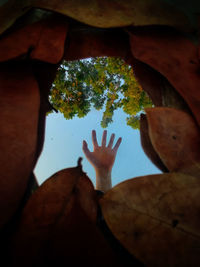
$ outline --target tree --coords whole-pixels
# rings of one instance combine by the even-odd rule
[[[143,111],[145,107],[151,107],[152,103],[147,94],[142,89],[135,79],[132,68],[119,58],[102,57],[72,61],[68,62],[64,61],[59,68],[56,78],[51,89],[50,97],[50,101],[54,108],[60,111],[66,119],[71,119],[75,116],[82,117],[86,116],[91,109],[93,107],[98,110],[104,109],[103,117],[100,125],[105,129],[113,120],[113,116],[115,109],[122,108],[124,112],[128,114],[127,120],[127,124],[135,129],[139,128],[139,114]]]

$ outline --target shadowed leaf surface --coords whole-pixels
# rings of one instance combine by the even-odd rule
[[[133,57],[129,57],[128,61],[131,66],[132,66],[134,74],[137,80],[143,89],[150,97],[152,101],[155,106],[162,106],[162,76],[157,72],[149,66],[140,61]]]
[[[26,25],[10,32],[3,37],[0,42],[0,61],[5,61],[21,56],[26,56],[35,59],[54,64],[58,63],[61,59],[64,53],[64,45],[68,28],[67,20],[65,20],[59,16],[54,15],[50,18],[39,21],[29,25]]]
[[[199,166],[200,160],[200,137],[199,139],[200,132],[198,127],[193,118],[188,114],[182,111],[171,108],[154,108],[150,109],[146,109],[147,116],[149,128],[149,132],[150,138],[154,148],[164,163],[170,171],[182,170],[187,171],[194,165]]]
[[[149,65],[158,71],[164,76],[183,98],[190,108],[199,124],[200,124],[200,119],[199,115],[200,111],[200,96],[199,85],[200,83],[199,68],[198,49],[189,39],[174,30],[164,27],[145,27],[132,31],[130,34],[130,42],[133,55],[139,60]]]
[[[97,29],[99,28],[94,29],[93,27],[78,24],[73,27],[73,25],[70,25],[70,32],[67,37],[66,48],[64,55],[64,59],[67,61],[78,60],[85,58],[92,57],[96,57],[109,56],[125,58],[127,57],[127,51],[129,51],[129,45],[128,36],[123,29]]]
[[[1,64],[0,71],[0,115],[1,119],[0,130],[0,149],[1,153],[0,158],[1,165],[0,172],[0,227],[2,227],[14,214],[18,208],[25,193],[29,177],[33,170],[35,162],[36,156],[38,121],[40,102],[39,88],[34,76],[30,65],[26,63],[19,64],[14,62],[7,64]]]
[[[47,261],[45,260],[46,254],[41,252],[45,250],[51,235],[51,232],[55,229],[58,222],[63,214],[68,215],[73,207],[74,199],[73,190],[81,175],[81,169],[78,167],[63,170],[53,175],[52,177],[45,181],[31,197],[25,206],[16,234],[13,239],[12,250],[12,255],[11,259],[12,263],[17,262],[19,265],[26,266],[28,259],[30,263],[30,266],[34,266],[34,262]]]
[[[141,114],[140,119],[140,134],[141,144],[144,151],[149,158],[161,171],[166,172],[168,171],[164,164],[163,163],[152,145],[149,135],[148,130],[148,124],[147,119],[145,114]]]
[[[73,18],[86,24],[92,25],[92,26],[105,28],[112,27],[116,27],[132,25],[156,25],[154,24],[163,25],[167,25],[174,26],[180,28],[184,25],[186,28],[190,28],[187,17],[181,12],[176,9],[176,7],[159,0],[148,0],[140,2],[133,0],[113,1],[112,3],[105,0],[101,1],[97,0],[89,1],[86,2],[82,0],[80,0],[75,4],[73,0],[62,2],[64,1],[50,0],[52,1],[42,0],[43,1],[34,0],[35,6],[59,12]]]
[[[47,180],[32,196],[29,200],[25,208],[18,228],[12,244],[12,264],[20,264],[20,266],[27,266],[27,261],[30,266],[37,266],[42,263],[42,266],[56,266],[54,265],[65,266],[68,264],[71,266],[79,266],[82,264],[85,266],[104,266],[105,259],[111,265],[119,266],[113,252],[96,225],[97,213],[97,205],[96,194],[93,186],[88,177],[84,174],[80,167],[66,169],[57,173]]]
[[[113,251],[107,241],[94,223],[91,222],[85,212],[81,208],[78,202],[75,201],[69,217],[63,216],[52,235],[51,242],[52,246],[50,251],[52,252],[51,257],[51,262],[52,266],[57,266],[55,265],[64,266],[97,266],[101,267],[106,266],[125,266],[119,262],[117,256]]]
[[[187,17],[183,12],[174,5],[169,4],[159,0],[148,0],[144,1],[126,0],[114,1],[98,0],[88,1],[80,0],[75,2],[72,0],[64,1],[53,0],[49,1],[45,0],[35,0],[25,1],[9,0],[1,5],[1,26],[0,30],[2,32],[13,24],[15,20],[24,14],[28,10],[33,7],[49,10],[60,13],[79,21],[92,26],[105,28],[126,26],[133,25],[139,26],[146,25],[167,25],[172,26],[186,30],[191,30],[191,26]]]
[[[96,194],[95,193],[94,188],[91,182],[84,172],[78,167],[61,170],[44,182],[32,196],[28,202],[24,210],[21,222],[24,230],[26,227],[35,229],[48,226],[54,224],[58,217],[63,215],[61,213],[68,213],[72,207],[74,196],[80,201],[81,205],[86,212],[88,212],[88,216],[94,221],[96,220],[96,215],[97,209],[95,199]],[[89,207],[86,207],[88,203]]]
[[[198,178],[180,173],[168,173],[170,174],[155,175],[140,177],[128,180],[118,185],[106,193],[100,201],[104,217],[109,227],[113,233],[128,250],[136,257],[148,266],[193,266],[200,261],[200,233],[199,229],[200,211],[199,196],[200,198],[200,182]]]

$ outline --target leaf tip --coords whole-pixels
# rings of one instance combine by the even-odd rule
[[[81,157],[79,157],[77,163],[77,167],[81,168],[82,171],[82,162],[83,158]]]

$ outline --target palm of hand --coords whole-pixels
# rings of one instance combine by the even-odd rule
[[[112,168],[114,163],[117,152],[118,149],[122,139],[120,137],[113,148],[112,147],[115,135],[113,133],[111,136],[108,146],[106,146],[107,131],[104,131],[102,138],[102,146],[99,146],[97,142],[96,136],[96,132],[92,130],[92,138],[94,150],[93,152],[90,152],[87,145],[86,141],[83,141],[83,150],[86,156],[89,161],[94,167],[96,169],[102,169],[107,171],[111,171]]]
[[[113,150],[107,147],[98,147],[96,148],[95,148],[94,152],[90,152],[87,156],[88,159],[95,168],[102,168],[104,169],[111,170],[114,163],[116,154],[115,154]]]

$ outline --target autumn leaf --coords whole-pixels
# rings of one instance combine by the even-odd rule
[[[156,151],[167,168],[171,171],[183,171],[189,173],[191,169],[196,168],[200,169],[200,141],[199,137],[200,133],[199,129],[193,117],[187,113],[183,111],[171,108],[156,107],[158,108],[146,109],[147,117],[149,128],[149,135],[153,146]]]
[[[109,266],[123,266],[118,263],[117,256],[96,225],[97,219],[97,197],[92,183],[86,175],[82,171],[80,165],[78,167],[62,170],[55,174],[42,184],[38,189],[31,197],[26,205],[16,231],[10,246],[11,252],[11,266],[47,266],[104,266],[105,258]]]
[[[200,205],[199,201],[200,195],[200,178],[180,173],[168,173],[168,174],[145,176],[128,180],[116,186],[110,190],[100,199],[100,203],[105,220],[115,237],[138,259],[148,266],[195,266],[200,260],[200,232],[199,228],[200,212]]]
[[[161,160],[159,156],[155,150],[151,142],[149,135],[149,130],[147,118],[145,114],[141,114],[140,119],[140,138],[142,147],[144,151],[149,158],[152,162],[154,164],[162,171],[164,172],[168,172],[167,168],[166,167]]]

